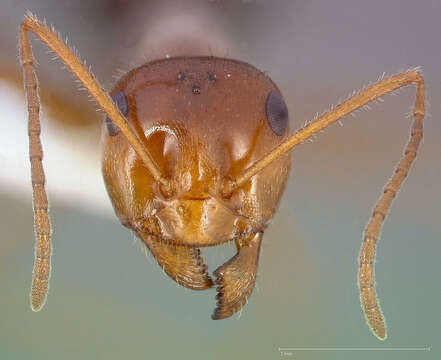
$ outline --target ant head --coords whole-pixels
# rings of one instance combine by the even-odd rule
[[[103,128],[103,171],[106,185],[116,211],[122,222],[134,229],[138,227],[163,239],[197,245],[212,244],[231,240],[235,233],[262,230],[270,219],[275,210],[283,190],[289,172],[290,154],[282,156],[230,194],[223,194],[221,188],[227,179],[234,179],[252,164],[263,157],[285,140],[289,132],[287,108],[279,90],[267,75],[248,64],[237,61],[210,57],[164,59],[147,64],[131,71],[119,82],[111,93],[114,100],[164,176],[170,181],[169,191],[165,191],[154,179],[125,138],[108,117]]]

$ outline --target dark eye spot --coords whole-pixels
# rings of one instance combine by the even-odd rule
[[[196,85],[195,84],[192,88],[193,95],[194,94],[200,94],[201,92],[200,86]]]
[[[180,72],[179,74],[178,72],[177,79],[181,81],[185,80],[186,77],[184,73]]]
[[[129,110],[127,98],[124,92],[122,90],[112,95],[112,99],[117,106],[121,113],[125,116],[127,115]],[[118,134],[119,133],[119,129],[113,122],[109,117],[106,117],[106,123],[107,131],[110,136],[114,136]]]
[[[216,74],[210,73],[208,76],[208,80],[211,82],[215,82],[217,78]]]
[[[288,110],[284,101],[281,96],[271,91],[268,95],[266,102],[266,114],[268,123],[273,132],[277,135],[280,136],[284,134],[287,126],[288,116]]]

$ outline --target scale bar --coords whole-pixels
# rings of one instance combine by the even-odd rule
[[[339,347],[331,348],[283,348],[279,347],[278,349],[280,352],[285,351],[431,351],[431,347],[417,348],[410,348],[412,347],[404,348],[406,347],[398,348],[362,348],[357,348],[353,347],[353,348],[348,347],[346,348],[342,347],[338,348]]]

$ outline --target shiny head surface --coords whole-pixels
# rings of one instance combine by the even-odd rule
[[[163,191],[161,184],[156,181],[123,135],[115,130],[114,125],[108,117],[102,129],[103,152],[103,173],[107,189],[117,215],[123,224],[135,231],[167,274],[180,284],[192,289],[203,289],[211,287],[213,283],[201,258],[198,247],[211,246],[234,240],[239,249],[245,246],[255,250],[242,251],[225,266],[227,271],[232,269],[235,287],[228,290],[220,267],[216,273],[218,288],[218,305],[213,318],[228,317],[240,308],[252,292],[257,271],[261,235],[274,213],[283,191],[290,170],[290,153],[285,154],[247,182],[226,196],[221,192],[224,179],[234,179],[250,166],[286,140],[289,128],[287,109],[280,91],[267,75],[248,64],[239,61],[210,57],[183,57],[154,61],[131,71],[120,80],[111,93],[113,99],[163,175],[170,183],[169,191]],[[223,301],[229,294],[234,298],[232,302]],[[251,274],[249,279],[243,279],[242,274]]]
[[[105,182],[116,212],[122,222],[142,236],[149,235],[166,242],[189,246],[211,246],[264,230],[275,210],[281,196],[289,171],[290,155],[286,154],[250,180],[246,185],[239,188],[228,198],[223,197],[220,191],[220,185],[225,178],[235,178],[247,168],[285,140],[288,133],[287,110],[279,90],[270,78],[250,65],[242,62],[211,57],[161,59],[140,67],[130,72],[120,80],[111,93],[115,101],[163,174],[171,182],[172,194],[165,194],[121,133],[116,134],[108,117],[103,126],[103,171]]]

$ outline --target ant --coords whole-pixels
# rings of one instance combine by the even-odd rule
[[[290,152],[294,147],[343,117],[384,95],[411,84],[418,85],[413,113],[414,118],[409,140],[392,176],[385,186],[365,230],[359,256],[358,282],[361,302],[367,323],[375,336],[383,341],[386,337],[386,326],[376,293],[374,273],[375,252],[383,222],[415,158],[423,133],[423,120],[425,113],[424,79],[415,68],[381,80],[336,106],[293,134],[289,133],[288,111],[280,90],[268,76],[249,64],[235,60],[213,57],[179,57],[157,60],[134,69],[121,78],[109,96],[81,61],[52,30],[28,12],[20,27],[20,56],[23,69],[29,116],[28,128],[36,244],[31,294],[31,306],[34,311],[40,310],[46,301],[51,269],[51,228],[42,162],[43,152],[40,138],[39,99],[37,81],[33,66],[34,62],[28,32],[34,33],[52,50],[78,78],[107,115],[102,129],[103,147],[102,170],[107,190],[117,216],[123,225],[133,230],[149,250],[166,273],[179,284],[191,289],[202,290],[217,285],[217,306],[212,316],[213,320],[227,318],[242,308],[254,289],[263,234],[276,210],[286,184],[290,168]],[[214,272],[215,280],[210,277],[201,257],[199,248],[235,241],[238,253]]]

